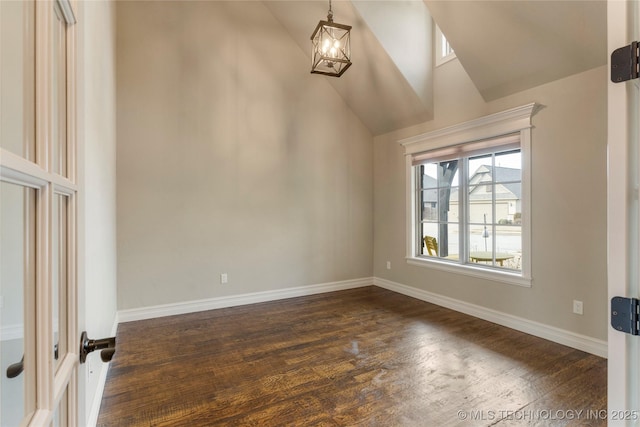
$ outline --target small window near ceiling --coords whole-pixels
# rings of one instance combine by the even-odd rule
[[[436,47],[436,66],[441,65],[455,58],[456,58],[456,54],[440,28],[436,24],[436,35],[435,39]]]

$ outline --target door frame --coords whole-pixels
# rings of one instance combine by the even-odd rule
[[[608,90],[608,160],[607,194],[607,217],[608,301],[615,296],[640,297],[638,274],[638,174],[638,141],[638,80],[621,83],[612,83],[608,75],[611,65],[610,54],[616,49],[627,45],[633,40],[638,40],[637,23],[638,19],[638,1],[607,0],[607,24],[608,66],[607,70]],[[638,363],[640,338],[616,331],[609,324],[608,329],[608,426],[636,425],[640,417],[638,393],[640,378]],[[610,305],[607,301],[609,320],[611,316]],[[632,144],[632,137],[637,140]]]

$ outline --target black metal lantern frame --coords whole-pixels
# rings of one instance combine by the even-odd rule
[[[333,22],[333,14],[331,8],[331,3],[329,3],[329,12],[326,21],[320,20],[311,37],[312,45],[312,66],[311,73],[339,77],[351,66],[350,34],[351,26]]]

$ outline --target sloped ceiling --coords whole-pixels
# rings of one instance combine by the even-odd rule
[[[431,14],[449,41],[463,67],[485,100],[489,101],[603,65],[607,63],[606,44],[606,2],[594,0],[550,1],[444,1],[424,0]]]
[[[353,64],[347,72],[339,78],[318,75],[313,77],[325,79],[331,84],[374,135],[433,119],[432,90],[432,75],[413,76],[407,79],[380,41],[350,1],[333,1],[334,22],[352,25],[351,47]],[[285,28],[300,47],[309,57],[310,65],[311,34],[319,20],[326,19],[329,1],[310,1],[262,1],[274,16]],[[380,22],[376,20],[376,14],[384,16],[384,9],[395,6],[396,1],[371,1],[369,5],[363,5],[373,21],[372,27],[381,27]],[[394,42],[388,34],[381,33],[380,38],[386,42],[388,50],[397,44],[397,49],[407,50],[406,39],[398,39]],[[411,3],[414,8],[417,4],[428,14],[422,2],[399,0],[397,6],[403,3]],[[411,61],[407,60],[398,62],[406,70],[411,70]],[[432,52],[424,52],[430,61]],[[424,25],[431,26],[430,17]],[[392,26],[400,23],[389,22],[388,26]],[[395,14],[401,13],[396,6]],[[427,45],[432,46],[429,39]]]
[[[352,67],[340,78],[313,76],[327,80],[374,135],[431,120],[434,114],[433,87],[433,33],[431,17],[438,24],[456,52],[458,59],[485,100],[490,101],[606,64],[606,1],[601,0],[349,0],[333,0],[334,18],[336,22],[352,25]],[[303,0],[293,1],[263,0],[266,6],[310,59],[310,36],[318,21],[326,17],[329,1]]]
[[[423,1],[367,1],[359,0],[351,2],[353,5],[414,91],[422,101],[425,106],[431,106],[433,102],[433,38],[434,34],[432,17]]]

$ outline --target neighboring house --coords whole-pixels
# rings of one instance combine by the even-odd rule
[[[495,214],[495,224],[519,224],[521,220],[521,169],[482,165],[475,171],[470,180],[470,184],[475,185],[469,195],[471,207],[469,214],[471,222],[482,223],[487,222],[492,224],[492,201],[494,197],[496,201]],[[457,190],[453,190],[450,205],[450,221],[457,221],[458,205],[459,201]],[[495,178],[495,187],[491,184]]]
[[[475,171],[470,180],[472,190],[469,195],[471,207],[469,214],[471,221],[477,223],[492,222],[492,201],[494,196],[496,201],[496,224],[519,224],[521,220],[521,169],[483,165]],[[438,192],[436,179],[426,174],[423,177],[423,188],[431,188],[424,191],[423,200],[424,218],[437,221],[437,212]],[[453,187],[451,193],[448,212],[448,221],[453,222],[458,221],[459,205],[459,196],[457,187]],[[494,180],[495,175],[495,189],[491,184]]]

